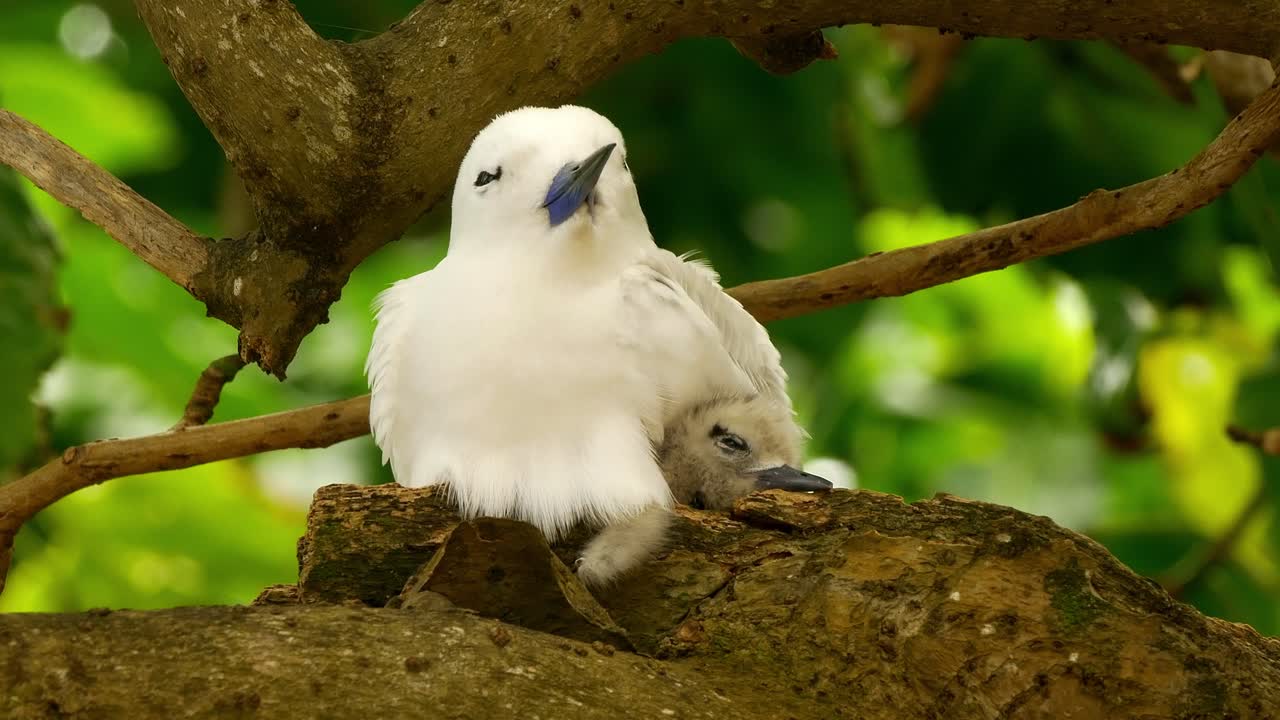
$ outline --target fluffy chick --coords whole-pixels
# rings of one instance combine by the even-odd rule
[[[676,500],[685,504],[706,509],[725,510],[732,508],[735,500],[758,490],[778,488],[794,491],[830,490],[833,483],[799,469],[804,435],[791,410],[761,395],[716,398],[696,406],[670,426],[659,449],[659,464]]]

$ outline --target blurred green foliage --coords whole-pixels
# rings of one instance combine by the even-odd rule
[[[56,251],[52,237],[25,197],[17,173],[0,166],[0,334],[5,340],[0,347],[0,366],[6,369],[6,381],[0,385],[0,455],[0,469],[22,465],[44,441],[44,418],[30,398],[41,376],[56,358],[61,342],[61,312],[56,299]]]
[[[919,499],[941,491],[1013,505],[1088,533],[1141,573],[1172,582],[1185,577],[1257,492],[1270,493],[1230,554],[1188,589],[1186,597],[1207,612],[1280,633],[1280,470],[1222,432],[1234,420],[1254,429],[1280,425],[1276,344],[1280,307],[1272,261],[1280,252],[1275,212],[1280,168],[1268,159],[1220,201],[1170,227],[921,292],[778,323],[770,328],[793,375],[793,393],[813,438],[810,455],[848,462],[859,486]],[[1096,187],[1116,187],[1162,173],[1186,161],[1224,125],[1225,113],[1205,80],[1195,83],[1195,106],[1175,104],[1128,58],[1105,45],[980,39],[967,44],[926,116],[917,124],[901,120],[911,59],[871,27],[830,31],[842,57],[783,79],[764,74],[721,41],[687,41],[626,68],[582,99],[622,127],[647,214],[659,242],[677,251],[700,249],[730,284],[811,271],[872,252],[916,244],[1064,206]],[[310,492],[320,483],[389,481],[368,437],[321,451],[290,451],[160,475],[118,480],[65,499],[25,528],[0,610],[42,610],[248,601],[264,584],[294,579],[294,547]],[[208,234],[230,234],[248,220],[219,149],[181,96],[125,0],[78,6],[59,0],[12,0],[0,34],[0,101],[114,172],[177,217]],[[23,185],[63,250],[57,285],[71,316],[61,358],[36,393],[51,413],[52,449],[97,438],[155,432],[173,423],[204,364],[235,349],[235,331],[205,316],[201,305],[66,208]],[[364,392],[360,367],[371,335],[370,300],[388,282],[429,268],[444,252],[448,219],[437,212],[360,267],[325,325],[308,338],[283,385],[249,368],[226,390],[215,420],[249,416]],[[2,463],[38,450],[35,418],[21,401],[39,364],[62,342],[56,322],[36,325],[55,304],[42,287],[53,258],[42,231],[0,183],[0,289],[26,305],[0,307],[5,368]],[[328,38],[357,41],[409,10],[412,0],[361,3],[298,2],[303,14]]]

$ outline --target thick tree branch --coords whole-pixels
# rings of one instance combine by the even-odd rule
[[[865,299],[901,295],[1110,239],[1168,224],[1213,201],[1245,173],[1268,147],[1280,139],[1280,87],[1274,84],[1259,96],[1190,162],[1168,174],[1114,191],[1096,190],[1070,206],[1052,212],[936,242],[875,254],[846,264],[797,277],[751,283],[733,289],[732,293],[762,321],[787,318]]]
[[[430,490],[334,485],[318,490],[300,548],[300,606],[184,609],[145,613],[0,616],[0,662],[17,681],[0,698],[0,713],[59,711],[144,718],[179,706],[195,716],[247,714],[407,717],[453,713],[460,717],[760,717],[893,719],[908,718],[1264,718],[1280,703],[1280,643],[1242,626],[1202,616],[1126,568],[1100,546],[1045,519],[998,506],[945,496],[912,504],[881,493],[837,491],[814,496],[769,491],[742,499],[731,516],[679,507],[667,550],[597,598],[644,659],[618,646],[579,643],[550,633],[584,631],[577,610],[528,601],[529,592],[559,595],[555,558],[523,537],[510,521],[467,523],[460,541],[448,499]],[[572,560],[586,531],[554,549],[561,559]],[[401,609],[377,608],[400,591]],[[294,599],[277,588],[271,596],[284,604]],[[416,603],[424,588],[437,596]]]
[[[525,629],[459,611],[419,611],[330,607],[205,607],[160,611],[0,616],[0,659],[8,678],[0,700],[0,715],[9,718],[86,717],[128,720],[189,718],[384,718],[388,720],[431,718],[581,718],[594,720],[733,717],[748,720],[803,716],[806,703],[785,695],[777,696],[746,681],[690,664],[670,664]]]
[[[143,260],[189,291],[194,289],[193,277],[202,271],[209,261],[208,239],[200,236],[128,187],[108,172],[28,121],[9,111],[0,109],[0,163],[14,168],[37,186],[62,203],[81,212],[85,219],[97,225]]]

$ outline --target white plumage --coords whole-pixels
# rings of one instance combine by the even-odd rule
[[[552,539],[582,520],[608,527],[584,551],[578,574],[590,583],[603,583],[628,570],[660,542],[672,498],[653,453],[668,425],[707,398],[765,393],[786,400],[784,372],[763,328],[719,288],[714,273],[655,247],[626,164],[622,136],[609,121],[588,109],[566,106],[557,109],[527,108],[500,116],[478,135],[462,163],[453,196],[453,223],[448,254],[434,269],[399,282],[379,297],[375,336],[366,367],[372,391],[370,420],[375,440],[399,483],[414,487],[447,483],[463,514],[511,517],[531,522]]]
[[[792,404],[786,389],[787,375],[781,363],[781,355],[771,341],[766,330],[736,299],[724,292],[719,283],[719,276],[709,264],[688,254],[679,257],[669,251],[656,248],[647,255],[647,261],[656,269],[679,285],[701,309],[716,327],[723,347],[733,360],[747,375],[755,392],[790,413]]]

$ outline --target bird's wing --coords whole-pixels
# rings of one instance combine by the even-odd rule
[[[765,328],[735,299],[722,289],[717,273],[705,262],[685,255],[678,256],[664,249],[655,249],[646,254],[646,264],[679,286],[713,324],[727,353],[749,378],[756,392],[789,410],[792,406],[786,389],[787,375],[782,366],[780,353],[772,343]]]
[[[661,444],[663,428],[695,404],[717,396],[737,396],[753,394],[754,388],[751,379],[726,351],[720,331],[681,285],[650,263],[642,262],[628,268],[621,277],[621,296],[624,309],[622,342],[638,353],[637,359],[654,380],[665,406],[660,428],[649,424],[648,430],[655,445]]]

